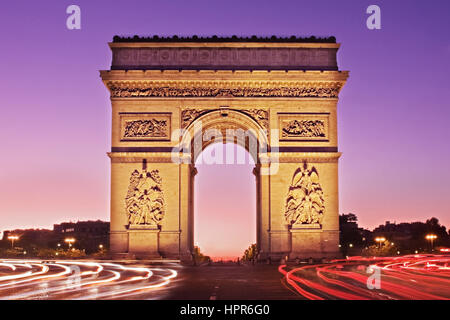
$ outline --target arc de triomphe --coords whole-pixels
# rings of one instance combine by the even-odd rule
[[[110,92],[112,111],[112,149],[108,154],[111,160],[111,226],[110,241],[111,251],[117,256],[159,257],[189,259],[193,248],[193,192],[196,157],[206,145],[217,141],[231,141],[244,145],[254,158],[257,195],[257,244],[261,258],[332,257],[338,256],[339,235],[338,208],[338,167],[337,110],[338,95],[348,76],[348,71],[339,71],[336,57],[339,46],[333,38],[217,38],[194,38],[124,38],[116,37],[109,45],[112,51],[112,69],[100,72],[102,80]],[[229,138],[228,130],[244,133],[244,140],[237,137]]]

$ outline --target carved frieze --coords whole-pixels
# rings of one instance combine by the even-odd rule
[[[294,140],[305,141],[312,140],[329,141],[329,114],[302,114],[291,114],[279,115],[280,141],[287,140]]]
[[[164,196],[162,186],[162,180],[158,170],[147,171],[145,163],[142,171],[135,170],[131,173],[128,191],[125,200],[125,208],[128,220],[128,227],[139,226],[147,226],[150,228],[157,228],[163,219],[165,214],[164,205]]]
[[[145,141],[150,140],[170,140],[171,118],[169,113],[120,113],[121,141],[132,141],[141,140]]]
[[[251,83],[242,81],[143,81],[107,81],[107,85],[113,98],[154,97],[292,97],[305,98],[309,97],[328,98],[336,98],[342,86],[342,82],[328,82],[324,81],[308,82],[276,82],[268,81],[255,83]]]
[[[295,171],[287,194],[285,210],[285,217],[287,224],[294,228],[300,228],[305,226],[303,225],[317,226],[321,226],[324,212],[325,210],[323,191],[319,179],[319,175],[317,170],[313,165],[310,169],[305,161],[303,166],[299,168]]]
[[[226,69],[277,70],[337,70],[336,52],[338,48],[333,44],[323,44],[319,48],[292,48],[266,47],[268,46],[238,48],[226,47],[207,47],[203,46],[195,47],[182,46],[178,47],[152,47],[143,48],[112,45],[113,56],[112,69],[176,69],[204,70],[209,69],[217,70]]]

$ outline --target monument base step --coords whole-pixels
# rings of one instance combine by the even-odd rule
[[[113,253],[112,255],[112,259],[115,260],[159,260],[163,261],[164,260],[162,256],[158,254],[138,253]]]
[[[141,260],[163,260],[163,258],[162,256],[158,254],[154,254],[138,253],[133,253],[136,259]]]
[[[134,254],[128,253],[113,253],[112,255],[112,259],[115,260],[134,260],[136,258]]]

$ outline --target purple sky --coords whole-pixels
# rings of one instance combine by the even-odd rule
[[[99,79],[98,70],[110,68],[111,55],[107,44],[115,34],[126,35],[192,35],[298,35],[335,36],[342,45],[338,55],[340,70],[350,70],[350,78],[342,92],[339,104],[339,131],[340,149],[343,153],[340,164],[340,211],[356,213],[362,226],[373,227],[387,220],[398,221],[424,220],[434,215],[450,228],[450,170],[448,166],[450,155],[450,105],[448,101],[450,61],[450,1],[333,1],[156,1],[9,1],[2,3],[0,18],[0,34],[2,42],[0,57],[1,82],[0,117],[1,150],[0,165],[0,230],[19,227],[49,226],[56,222],[81,219],[109,219],[109,160],[105,154],[110,148],[110,104],[107,91]],[[82,12],[82,31],[66,30],[66,7],[71,4],[80,5]],[[366,7],[371,4],[380,5],[382,14],[382,29],[374,31],[366,29]],[[254,199],[248,199],[254,190],[254,180],[248,179],[248,193],[229,197],[236,208],[246,208]],[[219,176],[198,174],[199,187],[208,185],[205,191],[212,190],[212,185],[202,181],[216,182]],[[241,173],[238,169],[229,171],[237,178]]]

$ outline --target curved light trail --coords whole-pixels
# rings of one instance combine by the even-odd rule
[[[121,264],[105,262],[79,261],[68,261],[62,260],[54,261],[32,260],[0,260],[0,300],[33,299],[120,299],[129,297],[134,298],[139,295],[145,294],[146,298],[156,299],[161,298],[160,290],[169,285],[178,273],[171,268],[158,268],[135,266],[129,266]]]
[[[367,300],[371,299],[382,300],[450,300],[450,255],[411,255],[396,257],[376,257],[372,258],[358,257],[351,257],[346,259],[334,260],[329,263],[299,266],[280,265],[278,271],[284,275],[284,279],[297,293],[310,300],[340,299],[351,300]],[[374,282],[378,284],[373,286]]]

